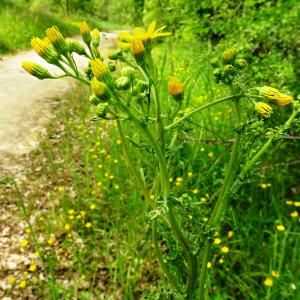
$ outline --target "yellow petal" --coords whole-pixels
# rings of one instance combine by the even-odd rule
[[[156,25],[156,21],[153,21],[153,23],[152,21],[148,27],[147,32],[148,34],[152,34],[154,31]]]
[[[131,41],[133,37],[133,35],[127,32],[123,32],[119,34],[118,39],[120,41],[125,41],[123,40]]]
[[[144,33],[143,29],[140,27],[136,27],[135,30],[135,35],[143,35]]]
[[[162,31],[166,28],[166,26],[162,26],[156,30],[155,29],[155,33],[158,33]]]
[[[131,43],[124,42],[118,41],[119,47],[123,49],[127,49],[131,47]]]

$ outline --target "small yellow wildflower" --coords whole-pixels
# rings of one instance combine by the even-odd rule
[[[69,219],[72,220],[74,219],[74,215],[69,215]]]
[[[91,228],[92,226],[93,225],[89,222],[85,224],[86,229],[87,228]]]
[[[53,78],[53,77],[46,68],[40,65],[33,62],[28,61],[24,61],[22,64],[23,69],[31,75],[39,79]]]
[[[285,227],[282,225],[277,225],[276,228],[278,231],[285,231]]]
[[[118,160],[116,159],[113,161],[116,165],[118,162]]]
[[[292,206],[290,205],[295,205],[296,206],[293,201],[288,200],[287,199],[286,204]]]
[[[54,47],[58,52],[65,52],[68,48],[68,46],[63,36],[59,30],[56,26],[52,26],[46,30],[46,33],[47,37]]]
[[[115,190],[116,189],[119,189],[120,188],[118,184],[114,185]]]
[[[41,256],[40,255],[39,251],[35,251],[37,252],[34,252],[34,256],[37,257]]]
[[[68,214],[73,215],[75,212],[75,210],[73,209],[69,209],[68,212]]]
[[[210,262],[207,263],[207,267],[209,270],[212,266],[212,263]]]
[[[22,240],[20,244],[21,246],[21,247],[25,248],[28,244],[28,242],[25,238],[24,240]]]
[[[264,280],[264,285],[269,287],[273,286],[273,282],[272,278],[269,278],[269,277]]]
[[[30,234],[31,231],[30,228],[26,228],[25,231],[27,234]]]
[[[86,211],[82,210],[83,211],[80,211],[81,216],[84,217],[86,215]]]
[[[207,201],[208,200],[204,197],[201,197],[200,200],[200,202],[204,202],[203,203]]]
[[[34,264],[31,264],[29,267],[29,271],[31,272],[35,272],[37,268],[38,267]]]
[[[59,186],[57,190],[59,190],[57,191],[61,193],[64,192],[64,187],[63,186]]]
[[[136,57],[142,57],[145,51],[145,48],[142,40],[137,38],[133,38],[131,42],[131,50],[132,54]]]
[[[193,173],[191,171],[187,173],[188,177],[192,177],[193,175]]]
[[[279,276],[280,275],[278,271],[274,270],[272,270],[271,274],[273,275],[271,276],[278,278]]]
[[[96,97],[97,97],[103,100],[107,100],[109,97],[109,92],[107,87],[106,84],[98,80],[94,77],[91,81],[91,88]],[[94,149],[90,149],[93,150],[94,152]]]
[[[228,253],[229,252],[229,248],[227,246],[223,246],[222,248],[221,246],[221,252],[224,253]]]
[[[222,240],[220,238],[217,238],[214,240],[214,244],[218,245],[222,243]]]
[[[91,60],[91,68],[94,75],[98,80],[102,80],[107,73],[109,72],[108,65],[105,63],[100,59],[96,58],[97,59]]]
[[[294,211],[290,213],[290,216],[293,218],[297,218],[299,215],[298,211]]]
[[[50,238],[50,239],[47,240],[47,243],[51,246],[52,244],[53,246],[54,240]]]
[[[99,187],[102,186],[102,182],[98,181],[100,182],[97,182],[97,186]]]
[[[222,60],[223,58],[224,63],[231,63],[236,56],[238,52],[236,48],[230,48],[226,49],[223,53]]]
[[[88,44],[92,41],[92,37],[90,31],[90,29],[87,23],[86,22],[82,22],[80,24],[79,23],[80,33],[84,42]]]
[[[93,210],[97,207],[96,206],[95,204],[91,204],[90,207],[91,210]]]
[[[26,287],[26,280],[22,280],[19,285],[19,287],[23,289],[24,288]]]
[[[7,279],[8,284],[13,285],[14,284],[16,279],[15,278],[14,276],[8,276]]]
[[[266,185],[268,184],[262,183],[258,185],[260,186],[259,187],[263,188],[261,189],[265,189],[269,186]]]
[[[214,153],[213,152],[209,152],[208,155],[208,157],[212,158],[214,155]]]
[[[64,227],[66,231],[69,231],[71,227],[70,224],[66,224]]]
[[[262,118],[269,118],[273,112],[271,107],[267,104],[263,102],[259,102],[255,105],[255,109],[259,114]]]
[[[227,233],[227,237],[230,238],[232,238],[234,234],[234,232],[232,231],[228,231]]]
[[[207,217],[203,217],[202,219],[205,224],[208,220],[208,218]]]
[[[224,262],[224,258],[220,258],[219,261],[220,264],[223,264]]]
[[[184,86],[183,84],[178,77],[174,76],[169,80],[168,85],[168,90],[169,94],[175,98],[175,100],[181,100],[184,90]]]
[[[278,90],[277,89],[265,86],[265,87],[260,88],[260,93],[267,98],[272,101],[279,106],[284,106],[292,103],[294,99],[293,98],[292,96],[282,93]]]
[[[116,144],[120,145],[121,144],[121,140],[117,139],[119,140],[116,140]]]
[[[198,194],[199,192],[199,190],[197,189],[195,189],[193,190],[192,191],[193,194]]]
[[[150,196],[151,201],[152,200],[156,199],[155,198],[155,197],[152,193]]]
[[[300,202],[295,201],[294,204],[295,207],[300,207]]]

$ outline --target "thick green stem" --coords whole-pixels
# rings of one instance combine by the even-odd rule
[[[233,96],[229,96],[219,99],[207,104],[197,108],[188,113],[171,124],[165,127],[166,130],[169,130],[173,128],[184,121],[185,120],[191,117],[193,114],[209,107],[220,103],[225,101],[232,100],[238,98],[239,98],[243,95],[231,95]]]
[[[235,176],[232,175],[237,171],[235,165],[238,154],[238,151],[241,138],[241,134],[237,133],[226,172],[224,180],[220,191],[219,196],[211,216],[208,222],[207,227],[208,228],[217,224],[222,214],[227,209],[224,208],[226,201],[226,192],[228,187],[233,181]],[[202,259],[200,277],[200,287],[199,285],[200,293],[200,300],[205,300],[205,287],[208,256],[211,246],[211,241],[206,241]],[[236,100],[235,103],[238,118],[238,122],[240,122],[240,113],[238,100]]]

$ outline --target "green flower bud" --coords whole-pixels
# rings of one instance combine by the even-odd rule
[[[122,76],[124,77],[119,77],[116,81],[116,88],[120,90],[127,90],[130,86],[130,81],[128,77],[126,77]]]
[[[108,55],[108,58],[112,60],[116,60],[120,58],[122,55],[122,51],[121,49],[117,49],[117,50],[110,51]]]
[[[219,63],[218,59],[216,57],[212,57],[214,58],[210,59],[210,62],[213,67],[218,68],[220,66]]]
[[[93,29],[91,33],[92,39],[92,45],[96,48],[98,48],[100,44],[100,34],[99,30],[95,28],[96,29]]]
[[[229,64],[233,62],[234,58],[237,56],[238,52],[236,48],[228,48],[230,49],[226,49],[223,53],[223,54],[222,58],[225,64]]]
[[[101,103],[97,105],[96,110],[96,115],[100,118],[105,118],[108,112],[109,108],[109,104],[107,103]]]
[[[237,65],[240,69],[244,69],[246,67],[247,63],[248,62],[244,59],[240,59],[237,61]]]
[[[69,38],[67,39],[66,39],[68,46],[69,52],[72,53],[76,53],[80,55],[84,55],[86,54],[84,46],[82,45],[77,41],[73,39]]]
[[[91,32],[90,34],[90,29],[87,23],[85,22],[83,22],[79,24],[80,29],[80,33],[84,42],[89,45],[91,43],[92,39]]]
[[[224,74],[227,75],[233,75],[235,72],[233,65],[229,64],[227,64],[224,68]]]
[[[54,78],[49,72],[47,69],[42,66],[32,62],[28,61],[24,61],[22,64],[23,69],[30,74],[35,77],[42,80],[43,79],[49,79]]]
[[[121,71],[121,76],[127,77],[132,81],[134,79],[135,75],[135,69],[131,67],[124,67]]]
[[[135,86],[137,91],[140,93],[142,93],[149,89],[149,87],[148,83],[142,80],[139,80],[137,81]]]
[[[99,98],[95,95],[93,94],[92,94],[89,99],[89,102],[93,105],[98,105],[100,102]]]
[[[220,68],[216,68],[215,70],[214,68],[213,74],[216,78],[220,78],[221,74],[221,69]]]
[[[116,64],[113,62],[108,62],[108,67],[111,72],[114,72],[116,69]]]

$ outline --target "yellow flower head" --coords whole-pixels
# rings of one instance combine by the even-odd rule
[[[261,117],[265,118],[269,118],[271,116],[272,112],[272,108],[267,104],[263,102],[258,102],[255,106],[255,110],[258,112]]]
[[[277,225],[276,228],[278,231],[285,231],[285,229],[284,225]]]
[[[223,53],[223,56],[222,56],[224,63],[229,64],[227,63],[231,63],[236,56],[238,52],[236,48],[228,48],[230,49],[226,49]]]
[[[147,44],[152,40],[159,37],[162,37],[171,35],[171,33],[169,32],[163,32],[166,26],[163,26],[155,30],[156,25],[156,21],[152,21],[148,27],[146,32],[140,27],[136,27],[133,34],[126,32],[121,33],[118,37],[118,41],[120,48],[126,49],[131,47],[132,39],[137,38],[141,40]]]
[[[273,286],[273,282],[272,278],[266,278],[264,281],[264,285],[268,287],[269,287]]]
[[[266,86],[260,88],[260,92],[263,96],[272,101],[277,105],[280,106],[284,106],[292,103],[293,102],[293,98],[292,96],[281,93],[280,91],[274,88]]]
[[[169,94],[175,98],[177,100],[181,100],[184,90],[184,86],[183,84],[178,77],[174,76],[169,80],[168,85],[168,90]]]
[[[91,87],[93,92],[98,98],[103,100],[107,100],[109,96],[109,92],[107,87],[106,84],[100,81],[99,81],[94,77],[91,81]]]
[[[31,39],[31,45],[34,51],[40,56],[48,62],[50,63],[54,63],[58,61],[57,54],[53,48],[48,38],[43,39],[37,38],[39,37],[35,37]]]
[[[143,55],[145,51],[145,48],[142,40],[138,38],[133,38],[131,42],[131,50],[132,54],[136,57],[137,56]]]
[[[107,74],[109,70],[107,64],[102,61],[101,59],[97,58],[93,60],[91,60],[91,65],[92,71],[95,77],[99,80],[103,79],[103,77]]]
[[[86,22],[82,22],[79,24],[80,32],[80,33],[84,42],[88,44],[90,44],[92,40],[92,35],[91,37],[90,29],[87,23]]]
[[[68,47],[66,42],[62,34],[56,26],[49,27],[51,28],[46,29],[46,35],[50,42],[51,43],[52,43],[54,47],[58,52],[62,52],[62,53],[66,52],[66,51]]]
[[[53,78],[53,76],[49,73],[47,69],[35,63],[28,61],[24,61],[22,64],[23,69],[27,72],[33,76],[37,77],[39,79]]]

